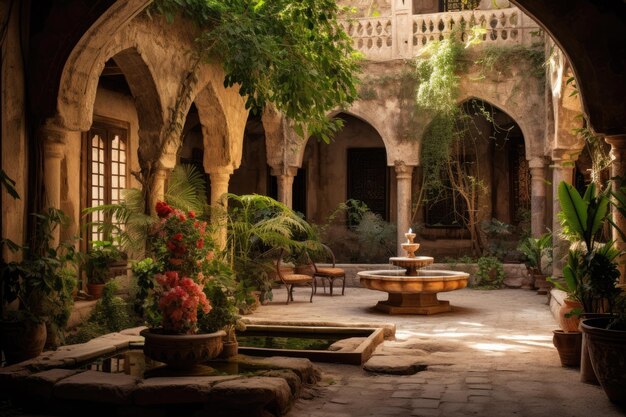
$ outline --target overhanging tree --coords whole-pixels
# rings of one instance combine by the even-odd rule
[[[164,132],[160,137],[156,155],[143,159],[138,177],[143,186],[146,196],[151,192],[155,179],[157,162],[168,150],[180,146],[182,128],[193,88],[196,82],[195,71],[202,62],[220,62],[225,72],[224,87],[238,86],[240,94],[246,98],[246,107],[257,115],[269,103],[294,122],[296,130],[302,137],[305,130],[329,143],[331,135],[340,127],[340,120],[329,120],[326,115],[333,109],[348,106],[357,96],[356,89],[359,55],[352,47],[352,40],[343,30],[337,19],[340,8],[334,0],[228,0],[156,0],[149,12],[164,15],[169,21],[182,18],[191,20],[201,30],[196,42],[188,77],[182,82],[176,103]]]

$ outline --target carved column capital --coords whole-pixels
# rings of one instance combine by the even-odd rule
[[[45,158],[62,159],[65,152],[65,148],[68,138],[68,131],[52,123],[49,122],[40,127],[39,134],[43,141]]]
[[[397,180],[404,179],[411,179],[412,177],[413,170],[415,166],[411,165],[406,165],[404,161],[398,161],[398,160],[394,162],[394,167],[396,175]]]

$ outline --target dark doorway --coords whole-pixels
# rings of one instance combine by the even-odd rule
[[[385,220],[389,220],[388,187],[388,171],[386,161],[386,153],[384,148],[352,148],[347,150],[347,195],[348,199],[354,199],[362,201],[367,204],[371,211],[379,215]]]

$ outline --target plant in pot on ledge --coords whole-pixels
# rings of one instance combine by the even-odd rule
[[[528,287],[530,289],[535,289],[543,291],[547,291],[548,285],[546,282],[546,275],[544,271],[552,262],[552,234],[548,232],[536,238],[530,236],[522,240],[518,246],[518,250],[523,253],[527,269],[532,281]]]
[[[199,333],[198,325],[211,310],[211,305],[205,291],[208,280],[216,279],[208,275],[210,265],[214,258],[213,244],[207,231],[207,223],[196,218],[193,212],[185,212],[171,207],[166,202],[158,202],[156,208],[159,220],[148,237],[156,263],[162,267],[162,271],[151,277],[144,277],[144,282],[139,283],[140,287],[150,288],[144,306],[145,316],[151,328],[142,331],[141,335],[145,337],[144,354],[151,359],[165,363],[171,368],[188,370],[219,355],[222,350],[223,338],[227,335],[223,330],[207,333]]]
[[[562,222],[565,233],[578,239],[570,251],[564,273],[567,286],[575,288],[574,295],[582,305],[583,314],[588,317],[592,314],[602,314],[603,317],[585,318],[580,326],[583,333],[583,352],[581,366],[581,372],[584,381],[585,347],[588,348],[589,357],[595,375],[611,401],[626,402],[626,337],[626,303],[618,285],[619,275],[617,260],[620,254],[611,239],[603,244],[600,240],[602,226],[610,219],[611,195],[609,190],[597,194],[595,184],[589,185],[583,197],[569,184],[561,183],[558,190],[562,213]],[[626,194],[623,188],[614,194],[612,203],[621,213],[626,214]],[[622,231],[616,228],[623,238]]]
[[[85,261],[87,273],[87,285],[89,293],[94,299],[98,299],[102,296],[102,292],[105,284],[111,277],[110,269],[113,264],[123,258],[123,254],[118,248],[114,242],[107,240],[101,241],[93,241],[91,249],[87,255]]]
[[[63,242],[54,248],[50,245],[55,230],[69,220],[62,211],[51,208],[44,213],[34,215],[36,223],[33,245],[29,247],[21,247],[9,241],[2,241],[14,252],[21,251],[22,261],[3,262],[0,266],[1,275],[0,296],[0,333],[1,343],[8,363],[16,363],[38,356],[43,349],[46,339],[57,340],[67,323],[73,302],[72,291],[76,283],[75,272],[78,254],[72,241]],[[47,335],[47,327],[53,334]]]

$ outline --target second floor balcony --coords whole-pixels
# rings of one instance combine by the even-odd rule
[[[533,20],[516,7],[511,8],[484,10],[471,10],[413,15],[406,13],[397,13],[387,16],[360,18],[343,20],[342,24],[345,30],[354,40],[354,47],[365,55],[366,60],[381,61],[410,58],[415,56],[431,42],[448,38],[456,26],[463,28],[462,37],[464,41],[473,27],[479,26],[485,29],[482,44],[504,46],[524,45],[528,46],[540,39],[536,36],[540,28]]]

